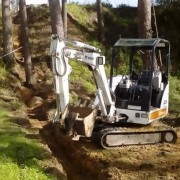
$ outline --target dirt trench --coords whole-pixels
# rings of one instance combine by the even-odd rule
[[[51,151],[53,156],[57,159],[59,163],[64,169],[67,175],[68,180],[81,180],[104,179],[106,176],[106,172],[102,170],[106,168],[107,163],[102,162],[97,159],[91,158],[90,154],[91,150],[98,150],[102,148],[93,142],[81,141],[72,141],[72,139],[65,135],[59,123],[54,123],[50,120],[48,120],[48,116],[49,108],[56,102],[48,102],[44,101],[40,106],[28,110],[31,126],[39,129],[39,133],[44,143],[48,146]]]
[[[63,134],[57,124],[49,123],[43,127],[40,131],[40,134],[51,150],[53,154],[57,158],[64,168],[66,172],[67,176],[69,180],[82,180],[87,179],[85,180],[100,179],[104,179],[106,175],[102,173],[103,166],[102,164],[98,162],[99,163],[96,162],[88,156],[86,149],[86,142],[74,142]],[[96,146],[95,144],[95,148],[97,148]]]

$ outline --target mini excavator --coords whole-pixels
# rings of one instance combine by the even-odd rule
[[[170,52],[170,44],[167,40],[158,38],[146,39],[134,39],[120,38],[114,45],[112,49],[112,57],[110,74],[110,78],[106,78],[105,67],[105,57],[101,55],[101,50],[93,46],[77,41],[72,41],[64,39],[60,39],[57,35],[52,35],[50,49],[52,64],[52,70],[54,82],[54,89],[56,100],[56,110],[53,121],[61,124],[66,129],[66,133],[74,140],[78,140],[82,138],[97,140],[103,148],[109,149],[114,148],[118,148],[122,146],[154,144],[167,142],[172,143],[176,141],[177,137],[176,133],[173,129],[149,130],[141,131],[136,128],[136,130],[124,128],[124,124],[132,124],[145,126],[150,124],[154,121],[166,116],[168,112],[169,96],[169,74]],[[93,102],[84,107],[71,105],[69,101],[69,75],[72,69],[67,61],[74,60],[79,61],[88,66],[93,75],[97,90],[96,96]],[[118,75],[118,68],[121,67],[122,60],[128,63],[129,67],[129,73],[125,75]],[[143,59],[143,55],[149,58],[148,63],[148,67],[136,70],[139,61]],[[157,57],[161,53],[160,61],[161,63],[161,68],[154,68],[157,61]],[[127,52],[128,56],[123,55]]]

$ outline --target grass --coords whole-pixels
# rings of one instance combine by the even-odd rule
[[[70,75],[70,79],[71,83],[76,84],[78,84],[84,88],[84,89],[87,93],[91,93],[95,91],[95,85],[93,77],[91,72],[88,68],[88,67],[79,62],[74,61],[70,61],[70,64],[72,68],[72,71]]]
[[[6,87],[7,81],[8,72],[5,67],[5,66],[2,61],[2,59],[0,59],[0,87]]]
[[[180,108],[179,110],[180,104],[180,79],[179,79],[176,77],[170,77],[170,99],[169,103],[170,109],[171,111],[180,112]]]
[[[53,176],[45,173],[43,168],[42,163],[44,159],[48,158],[47,156],[48,152],[34,140],[30,139],[29,140],[26,136],[27,130],[25,130],[20,127],[16,124],[12,122],[12,118],[8,117],[8,112],[1,110],[0,111],[0,180],[5,180],[3,179],[10,180],[32,180],[44,180],[55,179]]]
[[[74,15],[77,20],[78,18],[78,22],[82,25],[86,26],[88,23],[88,17],[89,15],[87,11],[84,6],[79,5],[74,3],[70,4],[68,4],[67,8],[70,13],[73,14],[73,17]]]

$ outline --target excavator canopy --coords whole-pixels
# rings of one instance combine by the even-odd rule
[[[157,48],[155,47],[162,48],[169,47],[169,41],[168,41],[164,39],[159,38],[143,39],[132,39],[124,38],[120,38],[114,45],[114,47],[120,47],[118,46],[129,47],[135,47],[142,48],[140,47],[146,48],[150,48],[154,47]]]

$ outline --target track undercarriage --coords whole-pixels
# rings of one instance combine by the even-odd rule
[[[139,145],[149,145],[165,143],[172,143],[176,142],[177,138],[177,134],[173,129],[169,129],[169,127],[165,127],[161,126],[153,127],[153,125],[144,126],[140,126],[132,124],[117,123],[113,124],[105,123],[101,121],[95,119],[97,111],[96,110],[90,111],[90,109],[86,107],[78,107],[72,108],[71,106],[71,110],[72,110],[66,119],[66,126],[67,134],[71,136],[73,140],[89,139],[96,142],[101,145],[105,149],[112,149],[119,148],[124,146]],[[77,112],[71,112],[76,111]]]
[[[155,131],[147,131],[127,132],[129,131],[123,132],[124,131],[114,130],[104,129],[101,134],[100,139],[100,143],[103,148],[108,149],[114,148],[118,148],[122,146],[141,145],[146,145],[164,143],[171,143],[176,142],[177,136],[175,132],[176,131],[171,130]]]

